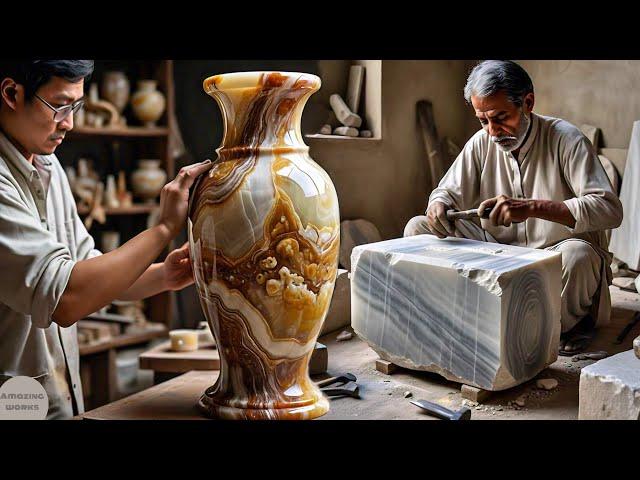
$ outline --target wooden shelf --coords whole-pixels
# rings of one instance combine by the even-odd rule
[[[79,346],[79,356],[89,355],[112,349],[144,343],[156,338],[162,337],[166,337],[168,330],[164,324],[150,322],[142,328],[105,340],[94,342],[93,343]]]
[[[130,207],[108,208],[105,209],[107,215],[129,215],[144,214],[148,214],[155,209],[160,206],[156,203],[152,204],[135,204]],[[78,208],[79,215],[87,215],[89,212],[89,208]]]
[[[312,139],[314,140],[319,139],[324,140],[347,141],[373,141],[378,142],[382,140],[380,138],[370,137],[353,137],[337,135],[313,134],[305,134],[304,137],[306,139]]]
[[[84,126],[80,127],[76,127],[67,134],[78,137],[83,136],[123,137],[161,137],[168,136],[169,132],[169,127],[141,127],[137,126],[121,127],[103,127],[99,128],[93,127]]]

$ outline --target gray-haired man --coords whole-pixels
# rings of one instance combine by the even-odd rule
[[[413,217],[405,227],[404,236],[431,233],[441,238],[455,236],[493,242],[562,251],[562,299],[561,316],[562,332],[560,354],[571,355],[585,349],[593,335],[594,328],[608,323],[610,314],[611,256],[604,230],[619,227],[622,219],[622,207],[590,142],[575,126],[563,120],[534,114],[534,94],[532,81],[526,71],[514,62],[489,60],[478,64],[469,75],[464,92],[466,101],[472,104],[482,128],[467,142],[462,151],[430,196],[426,216]],[[478,207],[479,213],[492,206],[490,219],[449,222],[445,216],[448,209],[466,210]]]

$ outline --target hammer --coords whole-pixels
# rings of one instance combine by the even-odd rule
[[[345,384],[349,382],[354,382],[357,380],[356,376],[351,373],[345,373],[340,375],[323,380],[316,383],[318,387],[322,388],[333,384],[338,383]]]
[[[435,403],[425,400],[412,400],[409,402],[425,410],[430,414],[436,417],[446,420],[471,420],[471,410],[465,406],[458,411],[454,411]]]
[[[344,385],[337,387],[326,387],[321,389],[322,392],[328,396],[350,396],[354,398],[359,398],[359,386],[354,382],[350,381]]]

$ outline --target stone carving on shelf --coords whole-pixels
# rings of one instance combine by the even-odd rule
[[[104,127],[112,127],[123,126],[122,118],[115,106],[108,101],[100,99],[98,95],[98,84],[91,83],[89,95],[84,105],[85,113],[85,123],[89,126],[97,128]]]
[[[114,106],[121,116],[129,100],[130,94],[130,83],[124,72],[120,71],[108,71],[104,73],[102,80],[101,89],[102,97]],[[123,116],[123,122],[125,120]]]
[[[111,174],[107,175],[107,180],[105,194],[105,204],[107,208],[118,208],[120,205],[117,194],[117,189],[114,175]]]
[[[167,180],[167,173],[160,167],[161,161],[154,159],[143,159],[139,161],[139,168],[132,173],[131,178],[131,182],[134,194],[141,198],[147,203],[155,203],[159,195]]]
[[[119,202],[119,206],[124,208],[131,207],[133,203],[132,196],[132,192],[126,190],[126,176],[125,171],[121,170],[118,174],[118,183],[116,195]]]
[[[312,74],[284,72],[243,72],[213,76],[205,80],[203,89],[217,101],[226,118],[224,137],[212,170],[197,181],[192,194],[187,227],[197,289],[205,315],[213,332],[220,352],[221,370],[217,382],[203,393],[198,406],[205,415],[218,418],[261,419],[306,419],[322,415],[329,410],[328,400],[308,377],[308,365],[331,300],[337,273],[339,238],[339,212],[336,191],[327,173],[311,159],[300,132],[300,121],[305,102],[320,86],[320,79]]]
[[[131,97],[131,103],[134,115],[146,127],[155,127],[157,122],[164,112],[166,105],[166,100],[164,94],[157,89],[157,80],[141,80],[137,82],[137,89]]]

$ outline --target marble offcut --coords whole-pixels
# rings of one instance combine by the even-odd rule
[[[489,390],[502,390],[527,381],[556,360],[560,333],[561,253],[458,238],[439,239],[431,235],[419,235],[358,246],[353,249],[351,260],[351,315],[353,330],[384,359],[406,368],[436,372],[451,380]]]
[[[636,210],[640,204],[640,191],[638,187],[640,180],[640,121],[634,121],[626,163],[620,193],[620,199],[624,210],[624,214],[621,225],[612,231],[609,249],[614,253],[615,257],[627,264],[630,269],[640,270],[640,216]]]

